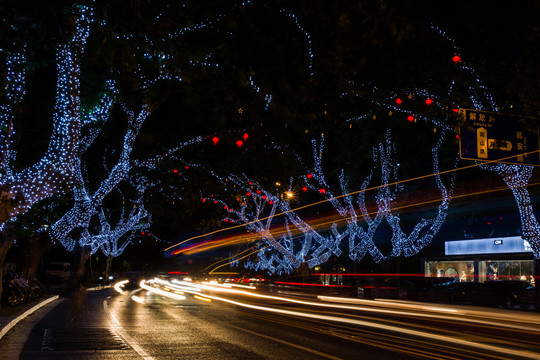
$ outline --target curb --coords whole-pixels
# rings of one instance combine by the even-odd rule
[[[58,294],[40,302],[24,312],[13,319],[6,325],[1,329],[0,330],[0,339],[14,326],[20,321],[40,308],[58,299],[59,298]]]

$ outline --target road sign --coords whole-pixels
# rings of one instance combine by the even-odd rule
[[[533,119],[527,119],[516,116],[483,111],[466,109],[459,109],[460,115],[465,121],[460,129],[459,143],[460,149],[460,158],[465,159],[483,161],[494,161],[503,163],[540,166],[540,141],[537,121]]]

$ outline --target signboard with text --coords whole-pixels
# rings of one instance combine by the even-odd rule
[[[460,130],[459,142],[461,158],[480,161],[494,161],[503,163],[540,166],[540,145],[538,126],[532,124],[533,119],[528,120],[515,116],[483,111],[466,109],[460,109],[459,111],[464,123]]]

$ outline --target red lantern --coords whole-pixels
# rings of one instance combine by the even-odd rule
[[[179,170],[175,169],[174,168],[173,173],[177,173],[178,171]]]
[[[461,60],[460,56],[456,55],[452,58],[452,60],[453,62],[457,64],[457,63],[461,61]]]
[[[310,179],[312,178],[312,174],[307,174],[307,178]]]
[[[302,189],[305,193],[308,189],[307,187],[303,187]]]
[[[260,190],[256,190],[256,193],[259,194],[262,192]]]
[[[426,102],[427,106],[430,106],[432,104],[433,100],[429,99],[426,99],[425,104]]]
[[[414,116],[410,115],[407,117],[407,119],[410,123],[411,122],[414,120]]]
[[[237,139],[236,144],[240,149],[243,144],[243,141],[242,140],[238,140]]]
[[[217,145],[218,141],[219,143],[219,139],[218,137],[214,137],[213,136],[212,141],[214,144],[215,145]]]
[[[270,203],[272,206],[273,202],[274,201],[269,201],[269,205]]]
[[[402,100],[399,98],[397,98],[396,101],[397,104],[400,105],[402,104]]]
[[[244,133],[243,137],[244,141],[248,139],[249,135],[246,133]]]
[[[264,194],[262,198],[265,199],[268,197],[265,195]]]
[[[249,196],[252,194],[249,192],[247,192],[246,195]]]
[[[204,204],[206,201],[206,199],[203,198],[202,201]]]

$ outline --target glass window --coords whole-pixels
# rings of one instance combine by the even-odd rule
[[[471,259],[471,261],[425,261],[425,277],[452,277],[457,279],[460,281],[474,281],[474,263]]]
[[[534,273],[534,264],[533,260],[485,260],[479,262],[479,271],[480,281],[482,282],[490,280],[522,280],[530,283],[534,283],[533,277]]]

